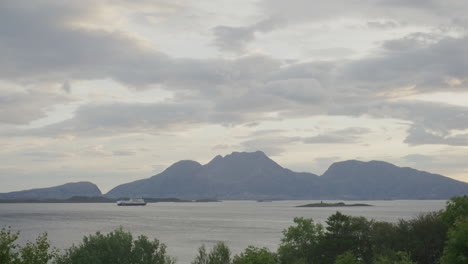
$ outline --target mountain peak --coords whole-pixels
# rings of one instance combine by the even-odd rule
[[[267,156],[264,152],[260,151],[256,151],[254,152],[233,152],[223,157],[219,155],[217,156],[208,163],[207,166],[222,166],[222,164],[232,164],[236,166],[259,166],[257,167],[271,166],[279,168],[283,168]]]
[[[189,160],[182,160],[177,162],[176,162],[167,168],[163,173],[167,173],[171,174],[177,172],[186,171],[184,172],[194,171],[202,167],[203,166],[199,163],[195,161]]]
[[[339,173],[341,175],[346,175],[345,171],[360,169],[364,167],[367,168],[376,168],[374,169],[383,168],[381,169],[388,168],[400,168],[395,165],[387,162],[375,160],[367,161],[351,160],[347,160],[345,161],[335,162],[332,164],[330,166],[327,170],[323,175],[323,176],[332,175]]]
[[[253,152],[233,152],[230,154],[225,156],[224,158],[231,159],[237,159],[241,158],[246,159],[253,159],[257,160],[262,159],[267,160],[271,160],[264,152],[260,151],[257,151]]]

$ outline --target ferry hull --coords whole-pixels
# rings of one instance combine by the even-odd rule
[[[145,203],[120,203],[116,205],[120,206],[144,206],[147,204]]]

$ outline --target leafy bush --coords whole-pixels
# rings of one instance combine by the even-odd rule
[[[0,264],[47,264],[51,260],[57,255],[57,251],[55,249],[51,249],[49,243],[47,239],[47,233],[42,234],[38,236],[35,242],[27,242],[25,246],[20,246],[14,242],[19,238],[19,232],[11,232],[10,228],[3,227],[0,231]]]
[[[324,237],[324,231],[323,227],[320,223],[315,224],[312,219],[308,219],[300,217],[294,219],[295,226],[291,226],[287,230],[283,231],[283,237],[278,252],[280,263],[320,263],[321,255],[321,251],[319,247]]]
[[[447,200],[446,208],[440,212],[442,219],[450,226],[452,226],[458,218],[468,217],[468,194],[463,196],[452,197],[448,202]]]
[[[199,252],[198,254],[192,263],[193,264],[230,264],[231,262],[231,254],[230,250],[223,242],[219,242],[214,246],[210,252],[211,253],[207,253],[206,250],[205,246],[203,245],[199,248]]]
[[[98,232],[94,235],[85,236],[81,244],[67,249],[65,253],[57,258],[54,263],[59,264],[171,264],[176,263],[174,259],[166,255],[166,248],[165,244],[161,243],[156,239],[149,241],[147,237],[142,235],[134,241],[131,233],[123,231],[121,228],[104,235]]]
[[[413,264],[416,263],[412,261],[408,253],[399,251],[401,252],[388,251],[386,254],[377,256],[377,258],[373,264]]]
[[[355,256],[349,251],[346,252],[338,256],[335,261],[334,264],[361,264],[361,262],[357,260]]]
[[[239,255],[234,256],[233,264],[277,264],[278,262],[276,254],[271,252],[266,248],[259,248],[252,246],[250,246],[246,248],[244,252]]]
[[[464,264],[468,263],[468,217],[464,217],[462,218],[457,218],[456,222],[455,222],[453,227],[449,230],[447,243],[445,249],[444,247],[443,255],[441,259],[441,264]]]

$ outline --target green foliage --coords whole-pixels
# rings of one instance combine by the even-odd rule
[[[373,255],[380,255],[386,253],[390,249],[396,249],[401,243],[400,239],[398,238],[398,234],[397,229],[395,224],[391,223],[378,221],[379,222],[374,222],[372,226],[370,227],[371,231],[371,240],[370,242],[372,246]]]
[[[408,252],[416,263],[423,264],[436,263],[442,254],[448,229],[446,224],[436,212],[430,212],[432,213],[419,214],[417,217],[407,221],[402,219],[397,226],[397,237],[400,243],[398,245],[395,249],[397,251],[403,251]]]
[[[203,245],[199,248],[198,253],[199,254],[195,257],[194,261],[191,262],[191,264],[208,264],[208,254],[206,253],[206,249],[205,245]]]
[[[320,223],[315,224],[312,219],[307,219],[300,217],[294,219],[295,226],[292,226],[285,230],[283,232],[284,237],[282,238],[280,248],[279,246],[278,252],[280,263],[320,263],[321,253],[319,246],[324,236],[324,231],[323,227]]]
[[[337,257],[334,263],[335,264],[361,264],[361,262],[357,260],[355,256],[349,251],[346,252],[338,256]]]
[[[462,218],[458,218],[453,227],[449,230],[447,243],[445,249],[444,247],[443,255],[441,259],[441,264],[464,264],[468,263],[468,217],[464,217]]]
[[[25,246],[20,249],[22,264],[47,264],[51,260],[56,257],[58,252],[54,249],[50,251],[50,245],[47,239],[47,234],[45,233],[38,236],[35,243],[27,242]]]
[[[19,234],[19,232],[14,233],[13,234],[9,228],[8,229],[4,227],[0,230],[0,263],[5,264],[9,264],[20,263],[19,254],[16,249],[19,246],[15,244],[15,242],[18,238]]]
[[[206,252],[206,248],[203,244],[199,249],[198,255],[195,258],[193,262],[192,260],[192,264],[230,264],[231,262],[231,253],[229,248],[222,242],[218,242],[212,249],[209,254]]]
[[[452,197],[446,204],[446,208],[440,213],[443,220],[450,226],[452,226],[458,218],[468,217],[468,195],[463,195],[465,196]]]
[[[370,263],[373,255],[372,248],[371,230],[374,222],[368,220],[363,217],[354,217],[345,215],[339,212],[336,212],[327,219],[327,232],[323,244],[324,260],[328,263],[332,263],[337,256],[349,251],[355,256],[365,263]]]
[[[388,251],[386,254],[377,256],[376,260],[372,263],[375,264],[416,264],[411,259],[408,253],[399,251],[401,252]]]
[[[54,249],[50,250],[50,245],[47,239],[47,234],[45,233],[38,236],[35,242],[27,242],[25,246],[21,247],[15,243],[19,236],[19,232],[11,232],[11,230],[4,227],[0,231],[0,263],[5,264],[47,264],[51,260],[57,255],[57,251]]]
[[[133,240],[131,233],[123,231],[121,228],[104,235],[98,232],[94,235],[85,236],[82,243],[77,246],[73,246],[67,250],[64,254],[56,259],[55,264],[88,264],[92,263],[101,264],[170,264],[175,263],[174,259],[166,255],[166,246],[157,240],[149,241],[146,236],[139,236],[137,240]]]
[[[233,264],[275,264],[279,263],[275,254],[271,252],[266,248],[259,248],[251,246],[250,246],[246,248],[244,252],[239,255],[234,256]]]

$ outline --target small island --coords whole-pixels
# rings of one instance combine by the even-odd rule
[[[364,204],[345,204],[344,202],[332,203],[325,203],[321,202],[319,203],[315,203],[303,205],[295,206],[298,207],[355,207],[368,206],[372,206],[374,205]]]

